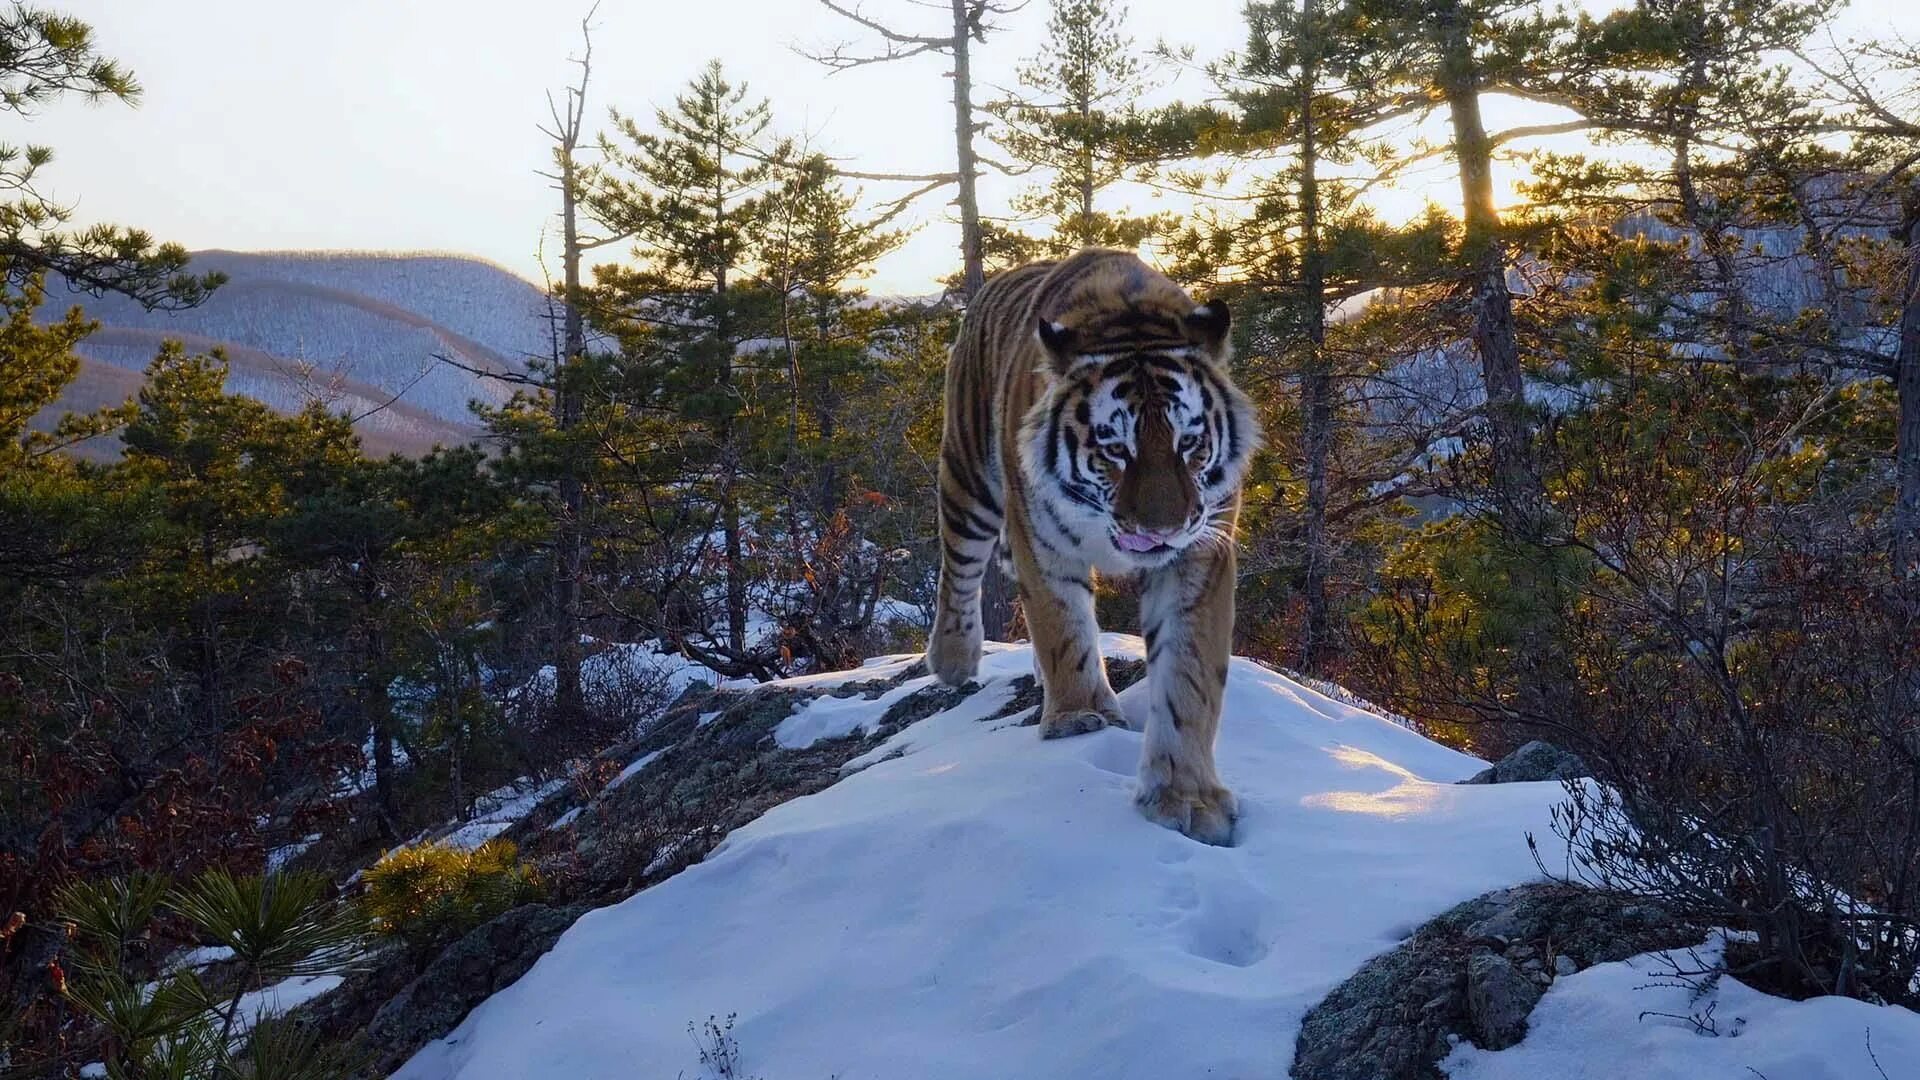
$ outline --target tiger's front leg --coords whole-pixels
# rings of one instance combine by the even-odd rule
[[[1090,567],[1043,566],[1032,541],[1016,515],[1008,521],[1008,534],[1035,657],[1035,666],[1043,691],[1040,725],[1042,738],[1053,739],[1095,731],[1109,725],[1126,727],[1117,698],[1108,681],[1100,648]]]
[[[1223,702],[1234,614],[1235,554],[1231,544],[1195,546],[1175,562],[1146,574],[1142,596],[1142,630],[1147,649],[1149,710],[1135,802],[1150,819],[1204,843],[1229,846],[1238,809],[1233,794],[1221,783],[1215,767],[1214,748]]]

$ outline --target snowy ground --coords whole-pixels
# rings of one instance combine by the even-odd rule
[[[1011,717],[985,724],[1033,664],[1026,647],[989,646],[984,688],[953,709],[914,724],[848,766],[860,770],[827,790],[780,806],[732,835],[702,863],[618,905],[585,915],[528,974],[395,1074],[411,1080],[704,1075],[688,1023],[736,1013],[741,1074],[779,1080],[1013,1077],[1284,1078],[1302,1014],[1367,959],[1455,902],[1537,876],[1523,833],[1544,832],[1558,784],[1453,786],[1485,764],[1246,661],[1232,665],[1220,751],[1223,774],[1239,793],[1243,813],[1234,848],[1210,848],[1146,822],[1130,804],[1139,734],[1115,730],[1049,743]],[[1547,1012],[1538,1040],[1648,1038],[1652,1053],[1672,1053],[1646,1028],[1619,1034],[1643,1004],[1598,969],[1567,980],[1612,1002],[1607,1013]],[[888,705],[885,699],[817,701],[779,732],[787,746],[872,725]],[[1455,1054],[1461,1069],[1499,1070],[1535,1048],[1533,1039],[1499,1055]],[[792,680],[805,686],[886,675],[905,663],[881,661],[856,672]],[[1513,1071],[1460,1072],[1475,1077],[1573,1075],[1535,1060]],[[1139,639],[1108,635],[1108,655],[1139,656]],[[1130,713],[1142,711],[1144,684],[1121,695]]]

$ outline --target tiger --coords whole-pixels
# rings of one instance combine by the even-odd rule
[[[1017,582],[1043,696],[1038,733],[1047,740],[1128,724],[1106,675],[1095,612],[1093,574],[1138,576],[1149,702],[1134,802],[1149,819],[1211,845],[1231,845],[1238,805],[1216,771],[1214,750],[1230,656],[1236,575],[1235,536],[1242,484],[1261,438],[1251,403],[1229,376],[1231,313],[1223,301],[1200,302],[1130,252],[1090,248],[1056,261],[1037,261],[1000,273],[984,284],[968,306],[950,354],[937,491],[941,557],[934,619],[924,661],[941,683],[960,687],[977,675],[983,650],[982,588],[990,558],[998,558]]]

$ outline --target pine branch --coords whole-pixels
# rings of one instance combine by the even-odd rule
[[[1583,118],[1563,122],[1532,125],[1524,125],[1503,130],[1489,137],[1489,146],[1497,147],[1522,139],[1583,131],[1597,126],[1594,121]]]

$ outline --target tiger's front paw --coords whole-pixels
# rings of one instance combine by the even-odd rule
[[[1111,713],[1092,709],[1067,709],[1047,712],[1040,721],[1040,734],[1043,739],[1056,739],[1094,732],[1109,726],[1127,727],[1126,723],[1116,707]]]
[[[1215,783],[1184,787],[1143,776],[1134,802],[1148,819],[1166,827],[1174,829],[1195,840],[1215,846],[1231,846],[1238,805],[1231,791]]]

